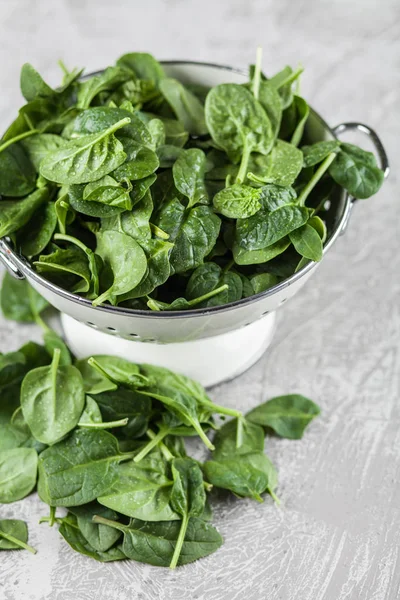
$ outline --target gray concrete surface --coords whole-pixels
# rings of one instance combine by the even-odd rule
[[[272,395],[297,390],[315,399],[322,407],[322,417],[314,422],[301,442],[270,439],[267,451],[279,468],[282,508],[277,510],[267,498],[263,505],[233,499],[215,504],[215,521],[226,543],[214,556],[173,572],[133,563],[98,564],[72,552],[54,529],[36,525],[44,510],[34,495],[14,505],[0,507],[1,515],[26,519],[30,525],[30,542],[39,550],[36,556],[21,552],[0,554],[0,598],[6,600],[194,600],[397,600],[400,592],[400,430],[399,195],[398,191],[400,71],[400,4],[389,0],[328,1],[202,0],[146,1],[4,0],[0,1],[0,123],[3,130],[19,104],[18,71],[22,62],[31,61],[52,84],[58,81],[57,57],[71,66],[84,65],[90,70],[102,67],[127,50],[149,50],[160,58],[204,59],[243,66],[252,61],[257,43],[263,46],[266,71],[301,61],[306,68],[302,92],[331,125],[350,120],[362,120],[378,130],[392,160],[392,175],[376,198],[358,204],[346,235],[340,239],[309,284],[281,311],[276,340],[261,361],[243,376],[212,391],[213,397],[245,410]],[[0,318],[0,351],[16,349],[24,340],[39,337],[35,327],[15,325]]]

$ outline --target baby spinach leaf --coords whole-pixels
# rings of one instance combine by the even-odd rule
[[[104,391],[113,390],[117,389],[117,385],[112,382],[107,378],[88,364],[88,359],[86,358],[75,361],[74,365],[80,372],[83,378],[85,393],[91,395],[95,395]],[[86,400],[91,396],[87,396]]]
[[[250,281],[255,294],[260,293],[276,285],[279,280],[277,276],[273,274],[269,273],[258,273],[250,277]]]
[[[17,241],[20,245],[21,251],[25,256],[30,257],[38,255],[44,250],[51,240],[57,224],[57,216],[54,203],[50,202],[41,206],[30,221],[23,228],[18,231],[17,237]]]
[[[75,247],[70,247],[63,249],[54,245],[50,254],[44,255],[40,255],[38,260],[34,261],[34,265],[39,273],[45,273],[49,279],[53,280],[62,287],[70,288],[72,291],[84,293],[89,291],[91,283],[91,275],[87,255],[81,248]],[[67,279],[67,275],[73,276]]]
[[[55,348],[52,362],[49,367],[41,367],[31,370],[24,378],[21,389],[21,404],[24,417],[30,429],[37,440],[49,445],[57,442],[76,426],[82,413],[85,401],[83,382],[80,372],[74,366],[59,366],[61,351]]]
[[[236,242],[241,246],[248,250],[260,250],[267,247],[284,238],[292,231],[302,226],[308,220],[309,214],[309,209],[296,205],[296,195],[293,189],[280,187],[270,183],[263,188],[259,199],[263,207],[253,216],[246,219],[238,219],[236,230]]]
[[[236,242],[234,242],[232,249],[234,259],[237,265],[244,265],[261,264],[269,261],[281,254],[289,247],[291,242],[288,237],[284,237],[284,238],[265,248],[258,250],[248,250],[242,247]]]
[[[26,549],[35,555],[36,550],[27,544],[28,538],[28,529],[26,524],[23,520],[9,519],[2,519],[0,522],[0,550]]]
[[[352,144],[346,143],[341,143],[340,150],[335,159],[330,166],[329,173],[337,183],[346,189],[354,198],[361,199],[367,198],[375,194],[380,188],[384,179],[384,173],[377,165],[375,157],[372,153],[363,150]]]
[[[229,218],[237,219],[238,218],[246,218],[255,214],[261,207],[258,199],[262,191],[246,185],[240,184],[234,184],[233,186],[225,188],[216,194],[213,199],[214,208],[220,213]]]
[[[6,273],[3,278],[0,294],[0,301],[1,309],[5,318],[21,322],[34,322],[36,318],[48,305],[47,301],[34,290],[28,283],[26,279],[22,280],[17,280],[8,273]]]
[[[295,248],[298,253],[305,258],[318,262],[322,259],[323,251],[323,246],[321,238],[318,232],[310,225],[307,222],[306,224],[290,233],[289,237]]]
[[[175,114],[177,118],[182,124],[185,130],[194,135],[203,135],[207,133],[207,127],[205,119],[204,110],[203,106],[196,96],[191,92],[181,83],[175,79],[169,78],[164,78],[159,83],[159,87],[162,94]]]
[[[262,165],[257,165],[257,171],[247,173],[250,180],[260,184],[267,183],[272,183],[285,187],[293,184],[303,167],[303,153],[291,144],[278,139],[270,154],[264,158]]]
[[[246,177],[249,158],[252,151],[267,155],[271,149],[274,137],[271,124],[267,115],[261,105],[253,96],[249,90],[237,84],[222,84],[211,89],[207,96],[205,110],[207,126],[215,143],[227,153],[232,162],[238,163],[241,158],[240,168],[236,179],[236,183],[242,183]]]
[[[122,429],[121,433],[126,435],[131,438],[139,437],[143,435],[148,427],[148,423],[151,415],[151,402],[150,398],[141,395],[135,391],[122,387],[116,389],[103,391],[96,394],[95,398],[101,412],[102,416],[105,421],[116,421],[127,418],[129,419],[127,426]]]
[[[296,126],[292,134],[291,138],[290,143],[297,147],[300,143],[303,135],[305,125],[307,121],[309,114],[310,110],[308,104],[301,96],[295,95],[293,101],[293,105],[296,111]]]
[[[204,182],[206,162],[206,157],[203,151],[194,148],[181,151],[172,169],[175,186],[181,193],[189,199],[188,207],[194,206],[195,204],[208,202],[208,197]]]
[[[91,182],[104,176],[120,166],[126,160],[126,155],[120,141],[114,136],[114,132],[131,122],[128,116],[101,132],[86,135],[66,142],[64,146],[58,150],[48,154],[42,161],[40,165],[40,174],[49,180],[62,184],[77,184]]]
[[[20,77],[20,85],[22,94],[28,102],[40,97],[51,97],[55,93],[51,87],[46,84],[38,72],[29,63],[25,63],[22,67]]]
[[[152,81],[156,86],[165,76],[163,68],[157,60],[151,55],[147,53],[134,52],[132,53],[125,54],[117,60],[117,65],[121,66],[132,71],[138,79],[147,80]]]
[[[338,140],[331,140],[327,141],[318,142],[312,145],[304,146],[301,149],[303,156],[304,166],[307,167],[315,166],[317,164],[323,161],[328,155],[337,150],[339,150],[340,144]]]
[[[117,181],[132,180],[139,180],[151,175],[156,171],[159,166],[159,161],[156,153],[152,150],[130,138],[121,136],[120,139],[123,145],[124,152],[126,153],[126,161],[120,166],[113,171],[112,175]]]
[[[112,206],[116,206],[125,210],[130,210],[132,207],[132,202],[130,196],[130,189],[119,182],[109,175],[106,175],[100,179],[86,185],[83,191],[83,200],[99,202]]]
[[[163,206],[156,220],[156,224],[162,230],[169,234],[169,241],[175,243],[170,258],[171,265],[175,273],[184,273],[199,266],[212,249],[218,236],[221,222],[218,216],[211,211],[210,207],[201,205],[186,210],[177,198],[174,198]]]
[[[124,534],[123,550],[127,557],[133,560],[157,566],[166,567],[170,566],[180,533],[180,521],[154,522],[146,522],[133,518],[128,526],[100,518],[95,517],[94,521],[119,528]],[[178,565],[184,565],[215,552],[223,543],[222,537],[212,525],[198,518],[190,518],[188,524],[184,541],[181,548]]]
[[[73,210],[79,213],[92,217],[105,218],[111,217],[119,214],[125,210],[123,207],[111,206],[110,205],[95,201],[87,201],[83,199],[83,192],[85,188],[85,185],[71,185],[68,189],[68,195],[69,203]]]
[[[155,289],[166,282],[171,272],[171,267],[169,258],[174,245],[172,243],[156,239],[151,239],[140,242],[147,258],[147,271],[142,281],[132,290],[121,297],[121,301],[137,298],[151,294]]]
[[[37,172],[39,171],[41,161],[51,152],[57,151],[65,145],[65,140],[58,135],[50,133],[42,133],[28,137],[21,142]]]
[[[236,457],[239,462],[241,455],[264,451],[264,430],[259,426],[242,419],[241,434],[240,439],[238,439],[238,419],[233,419],[222,426],[217,432],[213,440],[215,447],[213,454],[213,460],[219,461],[233,459]]]
[[[138,180],[132,181],[131,184],[132,188],[130,192],[131,202],[132,200],[132,206],[134,206],[144,197],[151,187],[155,182],[158,177],[154,174],[148,176]]]
[[[95,502],[81,506],[73,507],[69,507],[69,513],[72,513],[76,518],[76,523],[81,533],[92,547],[98,552],[106,552],[118,541],[122,534],[117,529],[106,526],[108,525],[96,524],[92,520],[96,514],[109,519],[117,519],[116,513]]]
[[[314,402],[303,396],[296,394],[291,394],[274,398],[258,406],[248,413],[246,417],[250,422],[273,429],[279,436],[291,439],[301,439],[307,426],[316,416],[320,414],[320,409]]]
[[[261,494],[267,491],[274,496],[274,490],[277,484],[277,475],[274,467],[266,455],[260,452],[241,455],[240,460],[234,459],[215,461],[209,461],[204,464],[204,473],[208,482],[217,487],[229,490],[241,497],[250,497],[262,503]]]
[[[99,551],[92,546],[83,534],[79,526],[77,517],[71,513],[67,514],[69,515],[61,520],[59,531],[62,536],[66,541],[75,551],[101,562],[109,562],[126,559],[126,557],[119,545],[111,547],[105,551]]]
[[[138,463],[131,461],[121,464],[117,468],[118,478],[116,482],[108,492],[97,499],[100,503],[122,514],[146,521],[168,521],[181,518],[170,506],[171,492],[173,484],[167,465],[158,452],[154,452]]]
[[[327,229],[326,225],[322,219],[319,216],[315,215],[316,216],[312,216],[308,221],[307,224],[315,229],[318,233],[323,243],[326,241],[327,237]]]
[[[130,236],[120,232],[108,230],[104,231],[100,230],[96,235],[97,241],[96,251],[101,257],[106,265],[111,267],[113,274],[113,282],[110,288],[92,302],[96,306],[108,300],[112,304],[116,304],[117,297],[127,293],[133,289],[139,284],[146,272],[147,266],[147,261],[145,253],[138,243]]]
[[[139,117],[138,114],[120,107],[102,106],[92,107],[79,113],[74,120],[71,121],[63,131],[63,137],[73,139],[81,137],[90,134],[100,133],[109,128],[114,126],[122,120],[129,119],[126,124],[116,130],[116,137],[127,137],[141,144],[150,146],[152,142],[152,138],[146,126]]]
[[[3,200],[0,204],[0,237],[8,236],[16,231],[26,225],[38,208],[47,201],[49,196],[48,189],[45,187],[36,190],[21,200]]]
[[[98,405],[94,399],[87,395],[86,397],[84,409],[80,417],[78,424],[80,427],[83,424],[97,424],[102,423],[102,417],[101,412]]]
[[[282,114],[282,105],[281,98],[276,88],[269,81],[261,80],[260,82],[258,99],[265,111],[271,123],[273,134],[276,139],[279,131]]]
[[[23,447],[29,438],[29,434],[25,431],[17,427],[10,423],[2,425],[0,423],[0,451],[9,450],[15,448]]]
[[[99,75],[90,78],[83,82],[78,90],[76,107],[80,109],[87,109],[98,94],[105,91],[110,91],[114,89],[119,85],[130,79],[132,76],[129,70],[116,66],[112,66],[107,68]]]
[[[66,439],[44,450],[39,457],[39,475],[38,490],[40,498],[50,506],[75,506],[89,503],[105,493],[118,479],[116,466],[119,462],[130,458],[130,454],[121,453],[118,448],[117,439],[107,431],[82,428],[76,430]]]
[[[133,389],[139,388],[148,383],[148,378],[141,374],[138,365],[117,356],[98,356],[88,358],[88,364],[102,375],[109,379],[114,383],[118,385],[124,385]]]
[[[153,210],[153,204],[150,192],[147,192],[144,196],[141,201],[137,203],[133,210],[129,212],[128,211],[110,218],[102,220],[102,230],[114,230],[128,235],[141,244],[150,240],[151,236],[150,218]]]
[[[72,364],[72,360],[70,352],[67,346],[63,340],[55,331],[50,329],[46,329],[43,335],[44,345],[46,349],[50,356],[54,356],[54,350],[58,349],[60,352],[60,357],[59,362],[60,366],[68,366]]]
[[[217,294],[201,302],[200,306],[205,307],[209,307],[236,301],[241,299],[243,290],[242,282],[239,275],[230,271],[224,272],[219,266],[214,263],[206,263],[197,268],[192,274],[187,285],[186,294],[190,300],[203,296],[224,285],[227,287]]]
[[[36,485],[38,456],[36,451],[32,448],[16,448],[0,451],[0,503],[10,503],[21,499],[28,495]]]
[[[35,168],[21,145],[17,144],[12,144],[0,152],[0,194],[5,196],[20,197],[25,196],[34,190],[36,177]]]

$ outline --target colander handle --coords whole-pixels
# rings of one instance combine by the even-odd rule
[[[0,239],[0,260],[3,264],[9,273],[15,278],[20,280],[25,278],[24,274],[20,270],[14,262],[11,251],[4,239]]]
[[[387,178],[390,171],[389,161],[384,147],[380,139],[374,130],[368,126],[364,124],[356,122],[348,122],[339,124],[332,129],[334,135],[338,137],[343,133],[350,131],[358,131],[369,137],[374,147],[380,163],[380,167],[384,172],[384,177]],[[341,234],[345,233],[351,215],[355,200],[356,199],[352,198],[346,218],[342,226]]]

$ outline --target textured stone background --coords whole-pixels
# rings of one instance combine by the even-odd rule
[[[400,5],[393,0],[268,1],[264,0],[172,0],[168,1],[4,0],[0,1],[0,123],[3,130],[19,104],[18,71],[22,62],[31,61],[52,84],[58,81],[57,57],[71,66],[86,65],[89,70],[101,68],[125,51],[148,50],[160,58],[183,58],[214,61],[243,66],[253,60],[256,44],[263,44],[266,72],[300,60],[306,67],[302,92],[331,125],[348,120],[362,120],[378,130],[392,160],[392,175],[376,198],[356,206],[350,227],[325,260],[312,281],[282,310],[274,345],[260,362],[243,376],[211,392],[223,402],[246,409],[275,394],[298,390],[316,399],[322,405],[323,415],[312,424],[303,441],[269,440],[268,453],[279,468],[282,508],[277,510],[267,498],[263,505],[233,499],[215,502],[215,521],[226,541],[219,553],[173,573],[134,563],[102,565],[73,553],[54,530],[36,524],[43,511],[35,496],[11,506],[1,506],[1,515],[25,518],[30,524],[30,541],[39,551],[36,557],[24,552],[2,553],[0,565],[0,598],[6,600],[187,600],[191,599],[224,600],[396,600],[400,589],[400,452],[399,355],[400,319],[399,309],[400,273],[398,188],[400,72]],[[38,334],[36,328],[18,326],[0,319],[0,350],[11,350]]]

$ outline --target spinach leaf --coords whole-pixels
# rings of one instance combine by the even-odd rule
[[[72,364],[71,354],[67,346],[61,337],[53,330],[46,328],[43,335],[43,339],[45,348],[51,357],[57,348],[60,352],[60,356],[59,361],[60,366],[68,366]]]
[[[287,250],[290,245],[290,241],[288,237],[285,237],[266,247],[259,250],[248,250],[239,245],[235,240],[232,248],[233,256],[237,265],[249,265],[266,263]]]
[[[219,266],[214,263],[206,263],[197,268],[192,274],[188,282],[186,290],[187,297],[191,300],[205,295],[225,285],[227,287],[217,294],[203,301],[199,306],[205,307],[209,307],[236,301],[241,299],[243,288],[241,279],[239,275],[230,271],[224,272]]]
[[[208,482],[217,487],[229,490],[241,497],[249,497],[261,502],[263,501],[261,495],[266,491],[276,498],[274,494],[274,490],[277,484],[277,475],[274,467],[266,455],[260,452],[241,455],[240,460],[235,459],[228,459],[217,461],[209,461],[204,464],[204,473]]]
[[[70,507],[69,512],[75,516],[77,525],[81,533],[86,539],[89,544],[98,552],[107,552],[119,539],[122,535],[120,531],[105,525],[97,524],[92,521],[93,517],[97,515],[110,519],[118,518],[115,512],[106,508],[95,502],[81,506]]]
[[[52,202],[41,206],[30,221],[23,228],[18,231],[17,237],[17,241],[20,245],[21,252],[28,257],[32,257],[40,254],[50,242],[54,233],[57,223],[57,215],[55,210],[55,206]]]
[[[295,95],[293,101],[293,105],[296,111],[296,126],[292,134],[290,142],[292,144],[295,146],[299,145],[303,136],[304,128],[308,118],[310,110],[308,104],[301,96]]]
[[[122,387],[117,388],[119,389],[106,390],[96,394],[95,399],[100,409],[102,416],[105,421],[116,421],[128,418],[129,420],[127,426],[122,429],[121,433],[126,435],[131,438],[139,437],[143,435],[148,427],[148,423],[151,415],[151,408],[152,404],[150,398],[144,396],[133,390]]]
[[[21,499],[28,495],[36,485],[38,456],[36,451],[32,448],[14,448],[12,449],[4,450],[0,452],[0,503],[10,503]]]
[[[110,206],[116,206],[125,210],[130,210],[132,207],[132,202],[130,196],[130,189],[109,175],[106,175],[100,179],[86,185],[83,191],[83,199],[89,201],[101,202]]]
[[[129,525],[125,526],[119,523],[106,520],[100,517],[95,517],[94,521],[115,527],[122,531],[124,535],[123,550],[127,557],[133,560],[157,566],[166,567],[170,566],[179,537],[180,525],[179,521],[161,522],[146,522],[136,519],[132,519]],[[198,518],[190,518],[188,524],[184,541],[181,548],[178,565],[184,565],[215,552],[223,543],[222,537],[212,525]]]
[[[129,80],[132,76],[129,70],[119,67],[112,66],[105,69],[100,75],[94,76],[82,83],[78,91],[76,107],[80,109],[88,109],[92,102],[101,92],[114,90],[119,85]]]
[[[108,230],[104,231],[100,230],[96,235],[97,241],[96,251],[101,257],[106,265],[109,265],[113,273],[113,284],[92,303],[96,306],[108,300],[112,304],[117,304],[117,297],[127,293],[138,285],[146,273],[147,265],[146,255],[140,245],[130,236],[120,232]]]
[[[35,555],[36,550],[27,544],[28,538],[28,529],[26,524],[23,520],[9,519],[2,519],[0,522],[0,550],[26,549]]]
[[[77,212],[91,217],[106,218],[117,215],[126,210],[122,207],[114,206],[95,201],[88,201],[83,199],[83,192],[85,188],[85,185],[71,185],[68,189],[68,195],[69,203],[73,210]]]
[[[149,381],[148,378],[141,374],[138,365],[137,365],[117,356],[109,356],[90,357],[88,360],[88,364],[102,375],[109,379],[114,383],[118,385],[124,385],[133,389],[139,388],[146,385]]]
[[[47,201],[49,196],[48,189],[45,187],[36,190],[21,200],[5,200],[0,202],[0,237],[8,236],[24,226],[29,222],[32,216],[39,207]]]
[[[215,448],[213,455],[213,460],[220,461],[234,459],[240,460],[241,455],[260,452],[264,452],[264,433],[263,428],[243,419],[233,419],[222,426],[217,432],[213,441]]]
[[[271,123],[273,135],[276,138],[278,134],[282,116],[282,105],[281,98],[276,88],[268,81],[261,79],[259,89],[258,100],[264,109]]]
[[[318,232],[310,225],[308,223],[290,233],[289,237],[295,248],[298,253],[305,258],[314,261],[320,261],[322,258],[323,250],[323,246],[321,238]]]
[[[75,361],[74,365],[80,372],[83,378],[85,393],[91,395],[95,395],[104,391],[114,390],[117,389],[117,385],[113,383],[107,378],[88,364],[88,359],[86,358]],[[98,359],[98,356],[94,357]]]
[[[38,316],[48,305],[47,301],[34,290],[28,283],[26,279],[22,280],[17,280],[7,272],[3,277],[2,286],[0,292],[0,301],[1,309],[5,318],[21,322],[34,322]]]
[[[24,97],[28,102],[37,98],[38,97],[49,97],[53,96],[55,92],[44,81],[38,72],[29,63],[25,63],[22,67],[20,77],[20,83],[21,91]]]
[[[101,551],[92,546],[83,534],[78,524],[78,518],[70,512],[68,516],[60,520],[61,522],[59,532],[66,541],[75,551],[101,562],[108,562],[127,559],[119,545],[111,547],[105,551]],[[108,527],[104,525],[103,527]]]
[[[233,186],[225,188],[216,194],[213,199],[214,208],[220,213],[229,218],[237,219],[240,218],[246,218],[256,214],[261,207],[260,201],[258,201],[261,191],[246,185],[240,184],[234,184]]]
[[[50,133],[40,133],[42,134],[37,134],[22,140],[21,144],[27,153],[37,172],[39,171],[40,165],[43,159],[51,152],[57,151],[65,145],[65,140],[58,135]]]
[[[276,285],[279,280],[277,276],[273,274],[269,273],[258,273],[250,277],[250,282],[254,291],[253,293],[256,294],[260,293]]]
[[[175,114],[177,118],[182,124],[185,130],[194,135],[203,135],[208,133],[203,106],[196,96],[191,92],[181,83],[175,79],[169,78],[164,78],[159,83],[159,87],[162,94]]]
[[[172,169],[175,186],[181,193],[189,199],[188,207],[194,206],[195,204],[208,202],[208,197],[204,182],[206,162],[206,157],[203,151],[198,149],[193,148],[188,150],[181,151]]]
[[[60,248],[53,244],[51,253],[46,255],[40,255],[38,260],[34,261],[34,265],[39,273],[45,273],[50,280],[54,280],[57,284],[74,292],[78,292],[85,293],[89,291],[91,284],[91,279],[92,275],[89,266],[87,255],[81,248],[76,247]]]
[[[87,395],[85,401],[85,406],[78,423],[79,426],[84,426],[88,424],[102,424],[102,417],[100,409],[98,405],[94,399]]]
[[[156,86],[165,76],[163,68],[157,60],[151,55],[147,53],[134,52],[132,53],[125,54],[117,60],[117,65],[121,66],[132,71],[138,79],[147,80],[152,81]]]
[[[218,237],[221,222],[218,216],[213,213],[210,207],[201,205],[186,209],[177,198],[173,198],[162,207],[156,220],[156,225],[162,230],[169,234],[169,241],[175,243],[170,258],[171,265],[175,273],[184,273],[199,266],[212,249]]]
[[[159,166],[159,161],[157,155],[154,151],[129,137],[121,136],[120,139],[123,145],[123,149],[126,154],[126,161],[113,171],[112,175],[117,181],[134,180],[139,180],[153,174]]]
[[[302,226],[308,219],[309,215],[309,209],[296,205],[296,195],[293,189],[280,187],[270,183],[263,188],[259,199],[263,207],[254,215],[246,219],[238,219],[236,229],[236,242],[241,246],[248,250],[260,250],[267,247],[284,238],[292,231]]]
[[[270,154],[263,161],[262,166],[258,167],[256,172],[249,172],[248,177],[250,180],[260,184],[267,183],[272,183],[285,187],[293,184],[303,167],[303,153],[291,144],[278,139]]]
[[[171,273],[170,256],[174,244],[162,240],[154,239],[151,239],[141,242],[142,247],[146,255],[147,261],[147,271],[142,281],[132,290],[121,297],[121,301],[137,298],[151,294],[157,288],[166,282]]]
[[[76,506],[89,503],[106,492],[117,481],[118,477],[116,466],[120,461],[129,459],[132,455],[121,453],[118,448],[117,439],[111,434],[103,430],[92,430],[83,428],[76,430],[66,439],[44,450],[39,457],[39,473],[38,490],[40,498],[51,506]]]
[[[119,121],[101,132],[86,135],[79,138],[67,141],[63,147],[46,155],[40,165],[40,174],[48,180],[61,184],[77,184],[91,182],[104,176],[120,166],[125,161],[126,157],[122,144],[113,134],[131,121],[128,117]]]
[[[158,452],[154,452],[138,463],[131,461],[119,465],[117,469],[118,477],[117,481],[107,493],[97,498],[100,503],[122,514],[146,521],[169,521],[181,518],[170,506],[171,494],[173,483],[167,465]]]
[[[311,167],[321,162],[330,154],[335,151],[339,150],[340,145],[339,141],[335,140],[326,141],[318,142],[312,145],[304,146],[301,149],[303,155],[304,167]]]
[[[85,397],[82,377],[79,371],[73,366],[59,366],[61,351],[55,348],[52,362],[49,367],[41,367],[31,370],[24,378],[21,389],[21,404],[24,417],[30,429],[37,440],[49,445],[57,442],[76,426],[84,407]]]
[[[250,422],[273,429],[279,436],[291,439],[301,439],[305,429],[310,422],[320,413],[320,409],[314,402],[303,396],[296,394],[291,394],[274,398],[255,408],[245,416]]]
[[[36,174],[35,169],[28,156],[21,145],[17,144],[13,144],[0,151],[0,194],[5,196],[20,197],[25,196],[33,191],[35,187]]]
[[[384,179],[384,173],[377,165],[375,157],[372,153],[363,150],[352,144],[346,143],[341,143],[340,150],[335,159],[330,166],[329,172],[333,179],[350,193],[354,198],[361,199],[367,198],[375,194],[380,188]]]

